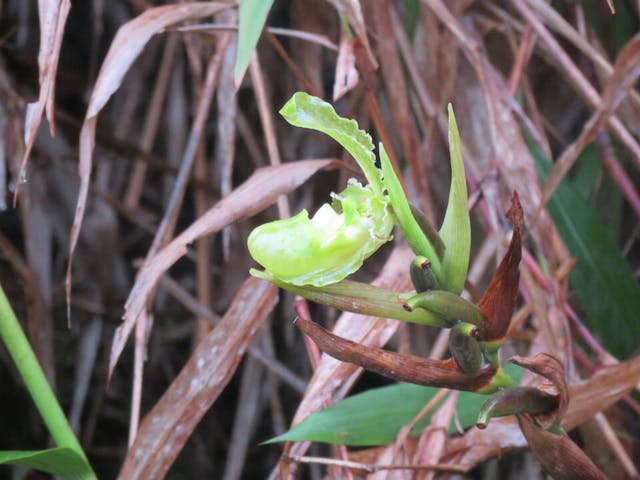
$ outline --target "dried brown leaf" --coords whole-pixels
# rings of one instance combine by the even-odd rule
[[[558,359],[551,355],[544,353],[540,353],[532,358],[517,356],[512,357],[510,361],[515,364],[527,369],[545,378],[551,382],[556,391],[554,393],[558,395],[558,406],[556,410],[550,414],[536,415],[535,419],[540,424],[547,428],[561,421],[567,409],[569,402],[569,394],[565,378],[565,373],[563,365]]]
[[[187,363],[168,389],[145,418],[134,443],[128,453],[119,475],[118,479],[149,478],[163,478],[202,417],[216,400],[233,375],[244,353],[251,343],[255,333],[277,302],[277,288],[259,279],[249,278],[237,293],[229,309],[220,322],[198,346]]]
[[[333,159],[290,162],[279,166],[259,169],[245,182],[211,208],[181,234],[163,248],[152,258],[145,262],[145,266],[139,273],[125,305],[124,323],[116,330],[112,346],[109,371],[111,374],[137,318],[143,310],[150,295],[162,274],[168,270],[177,260],[187,252],[187,245],[204,236],[213,233],[234,222],[250,216],[266,208],[277,200],[278,196],[291,191],[298,187],[319,169],[335,168],[343,163]]]
[[[92,156],[94,147],[97,116],[109,99],[119,86],[125,74],[151,37],[172,24],[186,20],[207,17],[233,6],[232,4],[219,2],[193,3],[176,4],[152,8],[120,27],[111,45],[100,70],[89,103],[80,135],[79,162],[80,189],[73,223],[69,237],[69,260],[65,285],[67,301],[67,314],[70,318],[71,272],[72,260],[79,234],[85,210],[92,166]]]
[[[352,89],[358,84],[359,76],[356,66],[356,60],[354,52],[354,39],[349,38],[347,34],[342,29],[338,55],[336,63],[335,77],[333,89],[333,101],[335,102]]]
[[[557,435],[548,431],[541,427],[529,415],[517,415],[518,422],[529,446],[544,469],[548,473],[556,480],[606,480],[606,477],[581,449],[566,435]]]
[[[496,341],[504,338],[509,326],[517,298],[519,283],[519,265],[521,258],[523,218],[523,213],[517,193],[514,192],[511,205],[506,215],[513,224],[513,235],[507,253],[501,262],[488,287],[478,304],[478,306],[487,319],[479,330],[479,340],[484,341]]]
[[[70,0],[39,0],[38,9],[40,28],[40,44],[38,58],[40,90],[38,100],[27,105],[24,132],[25,130],[25,149],[20,170],[20,175],[26,175],[27,164],[45,108],[49,124],[51,135],[54,135],[54,111],[55,81],[60,50],[66,21],[71,5]]]
[[[489,384],[495,373],[495,368],[487,367],[474,374],[464,374],[453,359],[444,360],[436,360],[408,354],[403,354],[378,348],[366,346],[343,338],[333,334],[311,321],[299,318],[295,324],[317,344],[322,351],[341,361],[352,363],[396,381],[413,383],[415,384],[468,391],[476,391]]]

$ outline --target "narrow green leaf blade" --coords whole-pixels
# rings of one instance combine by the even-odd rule
[[[622,360],[628,358],[640,346],[640,323],[637,316],[640,311],[640,287],[629,265],[608,229],[589,205],[574,188],[570,181],[564,180],[554,194],[548,205],[548,209],[562,237],[571,253],[578,261],[570,276],[571,282],[586,314],[586,323],[601,339],[605,348]],[[543,182],[551,169],[551,164],[537,147],[532,146],[531,150],[534,156],[540,177]]]
[[[354,446],[368,446],[385,445],[394,441],[401,428],[412,420],[435,395],[441,389],[409,384],[397,384],[369,390],[338,402],[324,410],[313,414],[284,434],[269,440],[264,443],[273,443],[285,441],[313,441]],[[458,431],[457,424],[466,429],[475,424],[476,416],[488,396],[470,392],[460,392],[456,408],[457,421],[453,420],[448,430],[453,433]],[[505,369],[519,382],[522,369],[514,365],[507,365]],[[416,427],[412,433],[418,435],[429,423],[431,417],[429,413]]]
[[[263,29],[269,12],[274,0],[242,0],[239,9],[238,43],[234,75],[236,86],[240,84],[254,52]]]
[[[459,132],[452,106],[448,104],[449,120],[449,145],[452,176],[447,208],[442,226],[439,233],[446,247],[442,267],[440,282],[443,289],[458,294],[463,290],[469,263],[471,239],[471,231],[468,207],[468,195]]]
[[[95,480],[96,478],[92,470],[85,459],[72,449],[64,447],[33,451],[0,451],[0,465],[16,465],[26,467],[45,472],[62,477],[66,480]]]
[[[378,192],[382,193],[381,180],[381,172],[375,165],[375,157],[373,153],[374,146],[368,133],[360,129],[356,121],[340,117],[329,103],[303,92],[296,92],[280,111],[280,114],[292,125],[322,132],[330,136],[344,147],[353,157],[364,173],[369,184]]]
[[[416,255],[421,255],[429,259],[433,271],[440,282],[441,263],[435,249],[432,245],[414,217],[402,186],[393,169],[393,167],[382,143],[379,144],[380,159],[383,176],[383,184],[386,189],[398,223],[410,247]]]

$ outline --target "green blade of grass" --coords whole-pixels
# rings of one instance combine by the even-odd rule
[[[49,384],[2,288],[0,286],[0,337],[4,343],[52,437],[59,448],[72,451],[75,455],[83,460],[85,466],[83,478],[92,479],[96,478],[77,439],[68,422]]]
[[[50,449],[34,451],[0,451],[0,465],[13,465],[26,467],[62,477],[66,480],[90,480],[96,478],[86,459],[79,455],[75,450],[65,447],[59,447]]]
[[[324,410],[313,414],[284,434],[271,439],[264,443],[273,443],[287,441],[315,441],[353,446],[368,446],[385,445],[394,441],[400,429],[411,421],[441,389],[409,384],[398,384],[369,390],[338,402]],[[450,433],[456,433],[458,424],[463,428],[467,428],[475,424],[477,415],[481,407],[487,399],[486,395],[469,392],[460,392],[456,407],[457,425],[454,420],[449,427]],[[523,369],[514,365],[507,365],[505,369],[518,383]],[[417,435],[428,425],[431,415],[427,414],[411,433]]]
[[[640,323],[637,316],[640,311],[640,287],[630,267],[606,226],[576,190],[571,181],[564,179],[549,202],[548,209],[563,239],[573,256],[577,257],[577,263],[570,275],[570,280],[586,314],[586,324],[600,337],[605,348],[621,359],[627,359],[640,346]],[[532,146],[531,150],[534,156],[539,174],[543,182],[551,169],[551,164],[537,147]]]
[[[242,0],[239,8],[238,17],[238,45],[236,53],[236,61],[234,71],[235,86],[239,86],[245,73],[254,52],[263,29],[269,12],[274,0]]]

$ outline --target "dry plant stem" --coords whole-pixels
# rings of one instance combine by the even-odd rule
[[[233,174],[235,161],[236,127],[235,119],[238,109],[234,72],[238,43],[237,37],[233,37],[225,52],[219,80],[219,85],[216,96],[217,109],[215,155],[211,170],[219,172],[219,177],[220,192],[223,197],[230,194],[233,188]],[[224,229],[222,233],[222,252],[224,261],[229,262],[231,240],[233,231],[231,226]],[[230,9],[217,15],[215,20],[222,21],[229,21],[238,23],[238,10]],[[211,182],[215,183],[215,178],[211,175]]]
[[[318,347],[309,337],[305,335],[303,337],[310,363],[313,371],[317,369],[320,359],[321,352]],[[294,309],[298,317],[308,321],[312,321],[307,301],[302,297],[296,296],[294,303]]]
[[[516,57],[508,82],[508,91],[510,97],[514,97],[524,73],[524,71],[530,57],[535,41],[535,37],[531,25],[527,23],[524,27],[521,36],[521,40],[517,52]]]
[[[196,289],[198,301],[207,308],[211,310],[212,300],[211,296],[212,286],[212,277],[210,272],[211,258],[211,239],[207,237],[202,237],[196,243],[197,256],[196,271]],[[204,180],[209,176],[206,161],[206,156],[203,143],[201,141],[198,149],[195,167],[195,173],[196,177]],[[204,215],[206,211],[210,206],[210,203],[206,195],[200,191],[195,192],[196,213],[197,217]],[[197,324],[196,329],[196,341],[198,342],[204,338],[210,330],[211,326],[206,318],[198,316],[196,320]]]
[[[213,327],[219,323],[220,317],[209,308],[206,307],[190,294],[177,282],[167,275],[163,275],[159,282],[160,287],[163,288],[182,304],[186,308],[192,313],[198,317],[205,318],[209,325]],[[306,386],[306,382],[294,373],[272,355],[263,351],[257,344],[252,344],[248,350],[248,355],[260,362],[268,371],[276,376],[298,393],[304,393]]]
[[[304,72],[293,60],[272,32],[268,29],[263,32],[263,33],[268,41],[269,41],[280,57],[282,58],[298,81],[302,84],[306,92],[313,96],[322,97],[321,92],[318,92],[313,84]]]
[[[260,408],[261,393],[264,383],[263,367],[253,359],[247,359],[244,365],[240,383],[240,389],[227,454],[222,480],[237,480],[242,473],[246,460],[247,450]]]
[[[378,40],[376,46],[380,62],[380,71],[385,87],[386,96],[391,113],[396,135],[399,136],[404,156],[407,162],[408,170],[416,189],[416,196],[420,201],[420,205],[430,203],[430,198],[426,197],[428,180],[424,168],[417,156],[418,148],[417,132],[409,103],[409,96],[402,65],[397,53],[397,47],[394,37],[394,30],[392,20],[393,2],[386,0],[375,6],[373,18]],[[381,135],[382,141],[388,149],[393,145]]]
[[[448,464],[405,465],[386,465],[370,464],[318,457],[291,455],[285,455],[284,461],[292,463],[310,463],[324,465],[330,465],[337,466],[367,473],[375,473],[381,471],[408,470],[412,471],[427,470],[439,471],[440,472],[465,473],[470,469],[462,465]]]
[[[270,165],[279,165],[281,161],[271,112],[273,111],[266,90],[264,78],[257,54],[255,52],[251,59],[249,68],[255,94],[261,122],[269,155]],[[286,196],[281,196],[278,200],[278,207],[280,218],[287,218],[291,216],[290,209]]]
[[[163,53],[159,71],[153,90],[149,106],[145,118],[143,131],[141,136],[139,148],[146,153],[150,151],[156,138],[159,124],[162,117],[162,108],[167,92],[174,63],[175,56],[179,42],[176,36],[172,35],[168,37]],[[134,208],[138,205],[140,196],[143,190],[147,166],[146,162],[136,161],[124,198],[124,203],[126,207]]]
[[[523,0],[510,0],[514,6],[532,26],[540,38],[547,46],[549,50],[576,89],[585,99],[592,108],[597,108],[600,104],[602,100],[600,96],[590,83],[578,69],[563,49],[539,20]],[[629,150],[632,154],[631,156],[635,163],[640,166],[640,147],[617,116],[613,115],[608,120],[609,125],[618,138]]]
[[[201,94],[200,100],[179,171],[174,184],[174,188],[153,241],[146,258],[145,265],[152,260],[156,253],[168,240],[174,230],[187,186],[188,180],[213,97],[217,78],[225,51],[230,41],[230,35],[226,34],[221,37],[216,54],[212,56],[207,67],[207,73]],[[146,340],[148,321],[148,312],[154,295],[150,295],[147,304],[147,309],[136,320],[133,385],[132,392],[132,406],[129,429],[129,446],[133,443],[139,423],[144,355],[146,347]]]
[[[266,27],[265,31],[271,34],[291,37],[296,38],[323,46],[331,51],[338,52],[339,48],[330,38],[324,35],[316,33],[286,28]],[[205,23],[207,24],[200,24],[190,25],[173,28],[170,30],[178,32],[204,32],[227,31],[238,32],[238,24]]]
[[[406,186],[402,172],[399,167],[397,157],[393,148],[390,136],[384,122],[375,94],[372,90],[367,89],[365,93],[365,98],[370,111],[375,128],[382,142],[385,146],[386,150],[395,172],[402,186],[406,191]]]
[[[622,465],[629,478],[638,478],[639,476],[638,471],[635,466],[633,461],[622,444],[615,430],[614,430],[604,414],[600,411],[594,418],[597,424],[612,450]]]

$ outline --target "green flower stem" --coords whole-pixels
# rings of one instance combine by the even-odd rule
[[[67,447],[73,450],[86,460],[87,459],[58,402],[19,323],[2,287],[0,285],[0,335],[20,373],[35,404],[58,447]]]

